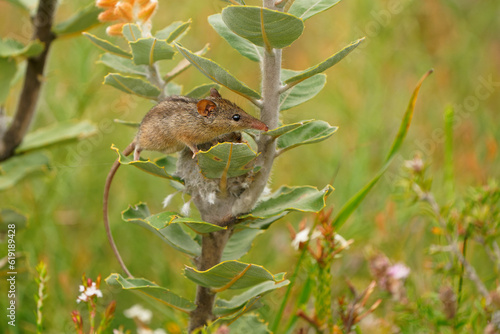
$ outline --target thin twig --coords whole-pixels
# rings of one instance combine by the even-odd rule
[[[483,295],[488,305],[490,301],[490,296],[488,291],[486,287],[477,274],[473,266],[471,266],[460,251],[458,247],[456,242],[452,239],[451,235],[447,231],[447,226],[445,218],[441,215],[440,208],[434,197],[432,193],[428,192],[424,192],[420,186],[414,183],[412,187],[415,192],[420,199],[421,200],[426,202],[430,205],[445,236],[452,252],[463,266],[467,274],[469,279],[475,284],[477,289]]]
[[[23,88],[20,96],[16,113],[9,128],[0,139],[0,161],[4,161],[14,155],[15,150],[21,143],[28,130],[35,112],[40,90],[43,80],[43,74],[50,46],[57,36],[52,31],[53,18],[58,0],[40,0],[36,14],[33,20],[35,31],[32,40],[40,40],[44,45],[44,50],[40,55],[28,58]]]

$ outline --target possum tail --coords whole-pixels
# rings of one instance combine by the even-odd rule
[[[108,205],[109,193],[112,181],[120,165],[119,158],[114,163],[109,172],[106,181],[104,190],[103,201],[103,220],[108,239],[109,242],[118,261],[122,268],[129,277],[133,279],[133,276],[128,269],[125,264],[118,250],[113,238],[110,227],[108,213]],[[131,154],[135,149],[135,142],[133,142],[123,151],[123,155],[127,156]]]

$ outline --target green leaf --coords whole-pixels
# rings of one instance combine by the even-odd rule
[[[357,47],[365,38],[358,39],[360,40],[355,41],[321,63],[316,65],[289,78],[285,80],[285,84],[292,86],[301,82],[302,81],[326,70],[333,66],[339,62]]]
[[[3,105],[7,98],[11,87],[11,83],[15,76],[17,72],[17,64],[15,60],[11,58],[0,58],[0,105]]]
[[[53,28],[53,32],[57,35],[61,36],[66,35],[72,34],[79,33],[92,27],[99,24],[98,15],[102,10],[95,6],[94,2],[84,8],[77,11],[73,16],[66,20],[58,24]]]
[[[174,41],[182,38],[192,22],[191,19],[185,22],[180,21],[176,21],[171,24],[165,28],[156,32],[155,35],[156,38],[161,39],[167,40],[168,43],[172,43]]]
[[[313,16],[317,14],[327,10],[335,5],[341,1],[339,0],[295,0],[290,8],[288,12],[291,14],[296,16],[304,20],[304,21]]]
[[[274,193],[270,198],[259,203],[256,206],[250,213],[244,216],[240,217],[241,219],[253,217],[254,218],[266,218],[282,214],[285,211],[316,212],[322,210],[325,206],[326,197],[335,189],[328,184],[324,189],[320,190],[311,186],[293,187],[283,186]]]
[[[136,24],[132,24],[128,23],[130,24],[125,24],[122,29],[122,33],[127,41],[131,42],[132,41],[137,41],[138,39],[142,37],[142,31],[138,25]]]
[[[0,191],[13,187],[16,184],[31,173],[42,170],[47,167],[50,161],[46,155],[40,152],[34,152],[34,153],[22,155],[16,155],[5,161],[0,164]]]
[[[8,225],[14,224],[17,231],[23,228],[27,225],[27,216],[12,209],[2,208],[0,211],[0,232],[5,233],[9,230]]]
[[[213,81],[239,94],[248,99],[261,99],[260,94],[247,86],[232,75],[216,63],[209,59],[195,54],[176,43],[175,42],[176,47],[185,58],[203,74]]]
[[[289,280],[285,280],[279,283],[276,283],[272,281],[268,281],[255,286],[247,290],[243,293],[239,295],[233,297],[229,300],[219,299],[216,300],[215,305],[214,312],[216,316],[230,315],[239,309],[247,305],[251,302],[267,293],[280,288],[289,284]],[[252,331],[247,333],[253,333]]]
[[[0,39],[0,57],[16,57],[20,56],[25,57],[34,57],[38,55],[43,52],[44,48],[44,44],[37,40],[31,41],[26,45],[25,45],[19,41],[14,39],[7,38],[5,39]]]
[[[184,231],[178,223],[170,224],[168,219],[176,213],[165,212],[157,215],[151,215],[146,204],[140,203],[134,207],[131,206],[126,210],[122,212],[122,219],[125,221],[130,222],[143,227],[151,231],[162,239],[166,243],[173,248],[191,256],[199,256],[201,253],[201,246],[195,241],[194,241],[188,233]]]
[[[233,4],[237,3],[241,5],[245,5],[245,2],[242,0],[222,0],[222,1]]]
[[[172,31],[166,39],[167,43],[171,43],[175,41],[176,40],[187,31],[190,26],[192,22],[191,20],[184,22],[178,26],[175,30]]]
[[[324,87],[326,83],[326,74],[317,74],[307,79],[287,90],[280,95],[280,111],[286,110],[301,104],[311,99],[317,95]],[[298,72],[287,70],[282,70],[282,77],[288,77]]]
[[[201,151],[197,154],[198,158],[198,164],[203,175],[208,178],[221,178],[225,173],[227,177],[236,177],[247,173],[254,168],[254,164],[255,160],[258,155],[255,151],[253,151],[247,143],[234,143],[224,142],[211,147],[208,151]]]
[[[172,224],[184,224],[197,233],[204,234],[227,229],[223,227],[192,218],[188,217],[183,217],[177,213],[169,212],[163,212],[152,215],[149,214],[149,210],[146,204],[140,203],[134,208],[130,207],[122,213],[123,219],[130,222],[135,221],[144,221],[144,223],[149,225],[156,230],[160,230],[167,227]]]
[[[188,97],[200,99],[207,96],[209,93],[211,88],[214,88],[219,89],[219,86],[216,84],[210,83],[212,84],[203,84],[194,88],[189,92],[185,95]]]
[[[35,13],[38,6],[39,0],[6,0],[12,4],[17,6],[22,9],[27,11],[32,14]]]
[[[263,134],[271,136],[275,138],[276,138],[297,128],[313,121],[314,120],[307,120],[296,123],[294,123],[283,125],[277,128],[263,133]]]
[[[318,142],[325,140],[333,135],[337,131],[338,127],[332,126],[327,123],[323,121],[318,120],[314,120],[306,123],[300,126],[295,129],[284,134],[279,137],[277,141],[277,149],[282,152],[301,145],[310,144]]]
[[[407,133],[413,116],[416,100],[421,86],[426,77],[431,74],[433,70],[430,70],[421,78],[412,94],[410,101],[402,120],[398,133],[395,138],[389,153],[386,158],[384,166],[379,171],[374,178],[352,197],[348,201],[340,210],[333,221],[333,226],[337,229],[341,227],[355,210],[361,203],[373,187],[378,181],[388,168],[405,139]]]
[[[261,229],[265,230],[266,229],[273,223],[287,215],[290,212],[286,211],[285,211],[277,215],[266,218],[258,219],[250,219],[242,221],[240,224],[249,228],[256,229]]]
[[[180,95],[182,95],[183,86],[177,84],[173,82],[168,82],[165,86],[164,90],[165,94],[165,96]]]
[[[285,273],[274,275],[261,266],[253,264],[248,264],[236,261],[224,261],[205,271],[199,271],[187,265],[184,271],[185,276],[199,285],[206,287],[211,288],[216,292],[220,292],[229,289],[237,289],[248,288],[262,283],[267,281],[271,281],[278,283],[284,281]]]
[[[128,58],[132,58],[132,54],[126,51],[106,40],[99,38],[96,36],[86,32],[83,33],[83,35],[89,39],[92,43],[98,47],[103,50],[117,55],[123,57]]]
[[[253,313],[251,314],[246,314],[240,317],[229,325],[230,333],[233,334],[245,334],[249,333],[256,334],[273,334],[268,328],[267,324],[264,320],[260,319],[258,315]]]
[[[127,73],[139,75],[146,77],[148,74],[147,67],[144,65],[135,65],[131,59],[122,57],[109,53],[105,53],[100,56],[98,62],[103,64],[116,70],[123,73]]]
[[[27,134],[22,143],[16,150],[16,153],[22,153],[39,149],[45,148],[52,145],[75,140],[80,140],[97,134],[97,127],[88,121],[83,121],[79,122],[75,121],[64,121],[48,127],[42,128]]]
[[[125,125],[133,128],[137,130],[138,127],[139,129],[140,123],[141,122],[135,122],[122,120],[118,119],[117,119],[112,120],[116,123],[123,125]]]
[[[104,83],[114,87],[129,94],[134,94],[141,97],[156,100],[160,94],[160,90],[145,80],[137,77],[125,76],[118,73],[109,73],[105,78]]]
[[[148,161],[142,160],[136,161],[129,157],[124,156],[115,145],[110,146],[118,155],[118,159],[121,165],[129,165],[134,166],[152,175],[171,180],[181,183],[183,183],[182,179],[176,176],[172,175],[176,170],[176,163],[175,158],[171,157],[167,157],[154,161],[146,160]]]
[[[263,233],[263,231],[255,229],[238,229],[240,230],[235,230],[228,241],[226,246],[222,255],[222,261],[233,260],[237,260],[246,254],[250,249],[254,240],[259,234]]]
[[[217,33],[224,39],[237,51],[242,55],[253,61],[258,62],[262,59],[263,48],[262,48],[251,43],[246,39],[237,35],[231,30],[227,27],[222,18],[222,14],[216,14],[209,16],[208,21]]]
[[[173,308],[186,313],[193,311],[196,307],[194,303],[184,298],[177,295],[169,290],[143,278],[125,278],[118,274],[114,273],[107,277],[105,280],[108,285],[119,287],[125,290],[137,291],[142,293]]]
[[[151,38],[141,38],[133,42],[129,42],[131,47],[133,56],[133,60],[136,65],[147,65],[152,66],[156,62],[161,60],[165,60],[172,59],[175,54],[174,48],[165,41],[167,40],[160,40],[155,38],[149,37]]]
[[[229,6],[222,10],[222,18],[224,22],[233,32],[258,46],[264,47],[268,50],[275,48],[281,49],[290,45],[303,34],[304,24],[302,20],[293,15],[260,7],[248,6]]]

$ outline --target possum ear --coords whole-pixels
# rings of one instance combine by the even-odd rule
[[[197,103],[197,107],[198,113],[202,116],[208,116],[208,114],[216,109],[216,105],[215,103],[211,101],[206,99],[202,99]]]
[[[211,88],[210,92],[210,96],[216,98],[221,98],[221,96],[219,92],[218,92],[216,88]]]

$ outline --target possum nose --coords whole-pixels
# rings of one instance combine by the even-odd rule
[[[252,125],[252,128],[263,131],[268,131],[268,128],[266,124],[260,121],[256,120]]]

